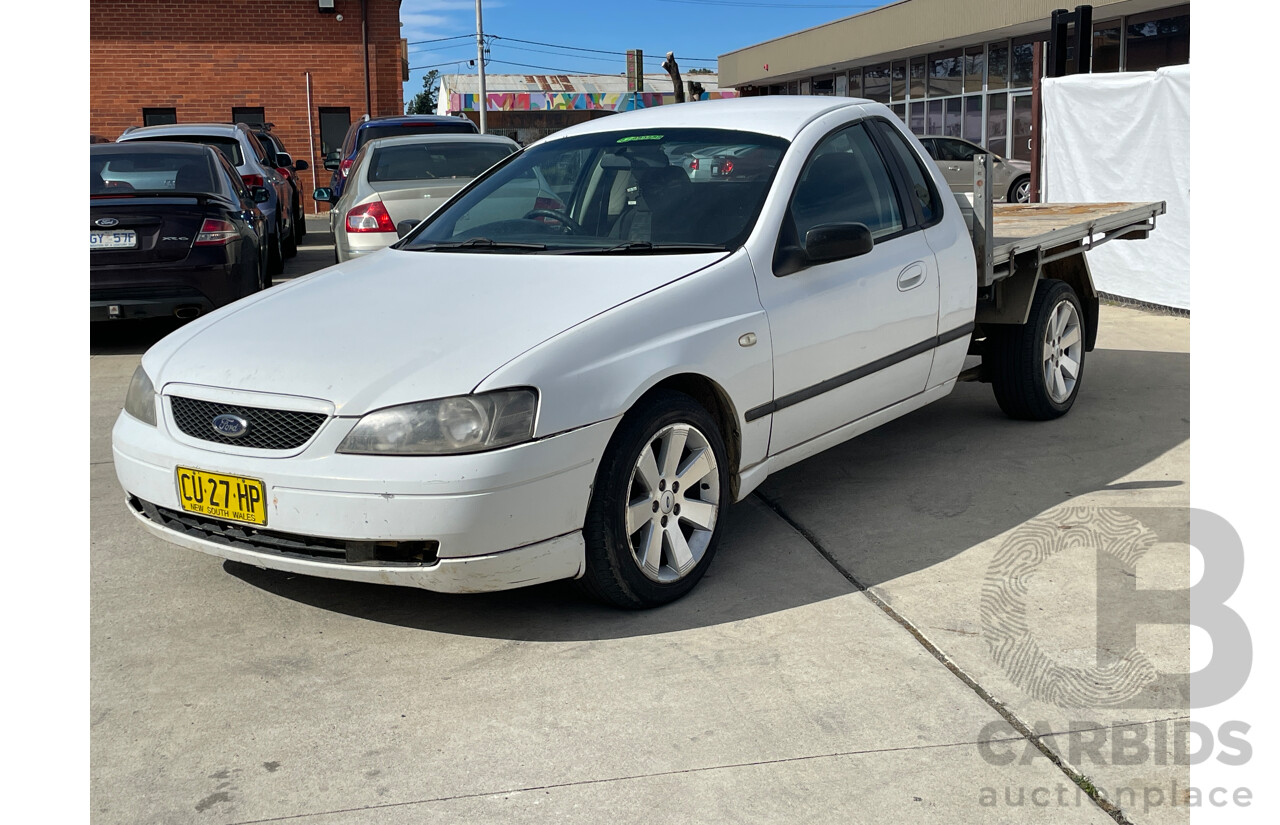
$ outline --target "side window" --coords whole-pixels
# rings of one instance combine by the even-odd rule
[[[945,146],[945,151],[948,160],[968,162],[972,160],[977,151],[975,147],[965,142],[957,140],[939,140],[938,143]]]
[[[926,152],[932,158],[936,160],[938,159],[938,154],[935,140],[931,138],[920,138],[921,142]]]
[[[266,152],[263,148],[261,143],[251,133],[246,136],[254,155],[260,164],[266,165],[270,165]]]
[[[243,180],[225,157],[220,152],[216,154],[219,167],[225,177],[227,185],[243,200],[252,203],[252,198],[244,184]]]
[[[792,243],[801,244],[807,232],[815,226],[828,223],[862,223],[870,229],[873,238],[881,238],[904,230],[904,221],[889,173],[864,124],[858,123],[830,135],[815,148],[802,172],[791,201],[788,221],[784,221],[784,233],[789,223],[795,234]]]
[[[920,208],[922,224],[928,225],[941,214],[941,210],[936,190],[919,158],[911,148],[904,137],[888,121],[876,120],[872,123],[882,140],[882,145],[889,146],[889,151],[895,155],[906,173],[911,192]]]

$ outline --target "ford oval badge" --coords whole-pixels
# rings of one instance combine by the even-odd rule
[[[119,222],[119,220],[114,218],[102,218],[95,221],[95,224],[102,227],[107,227],[116,226]]]
[[[238,438],[246,432],[248,427],[248,422],[244,417],[228,414],[221,414],[212,419],[212,428],[216,433],[225,437]]]

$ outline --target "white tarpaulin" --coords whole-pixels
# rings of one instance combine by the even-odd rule
[[[1155,72],[1099,73],[1043,80],[1043,105],[1045,183],[1042,202],[1167,201],[1167,213],[1156,220],[1157,228],[1148,239],[1134,242],[1112,241],[1087,254],[1098,291],[1167,306],[1190,310],[1190,65],[1163,68]]]

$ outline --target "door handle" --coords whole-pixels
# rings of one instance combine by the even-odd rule
[[[960,166],[947,166],[946,168],[951,171],[962,171]]]
[[[919,286],[924,283],[926,276],[926,270],[923,262],[916,262],[906,267],[899,275],[897,281],[897,287],[899,291],[904,292]]]

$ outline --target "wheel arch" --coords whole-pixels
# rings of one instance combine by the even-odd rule
[[[731,499],[736,501],[740,484],[739,468],[741,464],[742,436],[738,413],[729,395],[718,383],[706,376],[697,373],[685,372],[664,377],[641,392],[628,411],[653,394],[666,390],[679,392],[689,396],[709,413],[715,421],[723,438],[730,463],[729,472]]]

